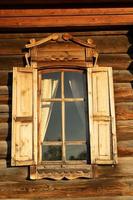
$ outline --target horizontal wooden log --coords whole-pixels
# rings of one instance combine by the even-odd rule
[[[27,40],[25,39],[22,40],[18,38],[19,39],[15,38],[17,39],[10,39],[2,40],[4,39],[0,40],[1,47],[0,50],[0,55],[7,55],[5,56],[10,55],[24,55],[23,49],[25,48],[25,44],[30,41]]]
[[[133,162],[133,157],[119,157],[118,160],[118,164],[115,166],[101,166],[99,165],[95,167],[95,175],[97,178],[104,177],[133,177],[133,172],[132,168]]]
[[[98,179],[95,179],[81,180],[65,182],[66,181],[54,182],[44,180],[40,181],[32,181],[10,182],[1,182],[0,185],[0,190],[1,198],[30,198],[34,198],[35,196],[39,196],[39,198],[60,198],[69,197],[70,199],[73,197],[77,198],[80,197],[89,197],[102,196],[115,196],[119,195],[124,196],[129,196],[133,195],[133,178],[116,178],[102,178]]]
[[[118,164],[115,166],[99,166],[101,165],[95,166],[95,177],[126,177],[133,176],[133,172],[132,168],[133,162],[133,157],[119,157],[118,160]],[[10,168],[14,169],[11,166],[11,160],[5,159],[0,159],[0,170],[2,170],[6,172],[6,169],[9,173]],[[3,174],[0,174],[0,180],[2,175]],[[16,167],[16,171],[18,168],[20,167]],[[11,177],[11,174],[10,175]]]
[[[7,72],[12,71],[14,65],[15,66],[23,66],[21,67],[25,66],[25,58],[24,60],[23,56],[13,55],[14,56],[9,55],[11,56],[0,56],[0,71],[5,71],[5,70],[9,71]]]
[[[115,109],[116,113],[116,119],[119,120],[133,120],[133,102],[125,102],[121,103],[117,103],[115,106],[116,110]]]
[[[12,111],[12,105],[5,104],[3,105],[0,104],[0,113],[11,113]]]
[[[117,140],[120,141],[133,140],[133,120],[122,120],[118,121],[117,119],[116,124],[116,126]]]
[[[11,142],[9,141],[0,141],[0,159],[7,158],[7,157],[11,158]]]
[[[114,82],[121,83],[127,83],[133,81],[133,70],[128,71],[130,70],[113,70],[113,78]]]
[[[133,140],[128,140],[126,141],[118,141],[118,156],[133,156]]]
[[[116,15],[114,14],[110,15],[104,14],[106,15],[99,15],[71,16],[55,16],[43,17],[45,16],[37,17],[20,17],[22,16],[18,17],[3,17],[1,21],[0,22],[0,27],[3,28],[45,28],[49,28],[54,26],[55,28],[60,27],[86,27],[97,27],[105,26],[124,25],[132,25],[133,21],[133,14],[123,15],[124,14]]]
[[[14,180],[14,182],[18,181],[20,182],[26,180],[28,176],[28,167],[11,167],[11,165],[9,164],[8,163],[10,163],[10,161],[7,163],[8,162],[5,160],[1,160],[0,162],[1,166],[0,171],[0,178],[1,182],[5,181],[9,182],[7,181],[11,182],[9,181],[13,182]]]
[[[94,36],[87,36],[81,37],[81,40],[85,41],[89,38],[93,39],[96,45],[98,52],[103,54],[104,53],[127,53],[128,49],[130,48],[132,44],[130,42],[131,38],[130,34],[129,36],[125,35],[107,35],[106,37],[101,35],[97,36],[96,35]],[[17,39],[0,39],[0,43],[1,45],[0,50],[0,54],[3,55],[24,55],[24,49],[26,44],[29,43],[29,39],[24,39],[19,38]],[[54,43],[50,43],[49,41],[49,43],[44,45],[44,47],[41,45],[39,49],[40,49],[40,56],[41,54],[41,53],[50,51],[60,51],[60,48],[63,52],[63,48],[65,51],[67,47],[68,48],[70,49],[69,46],[70,46],[68,42]],[[70,43],[71,45],[71,49],[75,50],[78,49],[79,46],[72,43]],[[41,39],[43,38],[39,38],[37,40]]]
[[[12,98],[11,95],[0,95],[0,104],[11,104],[11,102]]]
[[[97,31],[88,31],[86,30],[85,32],[81,31],[76,32],[72,32],[72,31],[71,29],[69,33],[76,37],[84,38],[85,37],[97,35],[105,36],[110,35],[131,35],[132,31],[129,30],[131,29],[115,30],[100,30],[100,29]],[[28,32],[23,33],[19,33],[13,32],[15,33],[11,34],[7,32],[5,33],[0,33],[0,39],[15,39],[17,38],[30,40],[31,38],[35,38],[36,40],[40,40],[38,39],[43,38],[48,36],[52,33],[44,32],[45,33],[40,32],[39,34],[39,32],[35,33],[37,32],[32,33]]]
[[[0,86],[11,85],[12,83],[12,76],[13,76],[12,72],[10,72],[6,71],[8,72],[2,71],[0,73],[1,76],[0,81]],[[1,93],[0,92],[0,94],[1,94]]]
[[[80,15],[78,16],[95,14],[97,15],[114,14],[132,14],[133,12],[133,8],[131,7],[114,7],[112,8],[84,8],[62,9],[44,9],[24,9],[8,9],[0,10],[0,17],[9,16],[13,17],[26,16],[58,16],[69,16]]]
[[[132,84],[130,83],[116,83],[115,85],[114,83],[114,88],[115,102],[127,102],[131,101],[132,103],[133,97],[133,91]]]
[[[95,178],[105,178],[116,177],[114,178],[123,177],[132,177],[133,175],[132,164],[133,166],[133,157],[120,157],[118,160],[118,164],[115,166],[101,166],[99,165],[95,166]],[[0,162],[0,180],[4,180],[5,176],[7,181],[22,181],[27,178],[28,174],[28,167],[11,167],[11,165],[10,160],[1,159]],[[16,174],[15,172],[16,169]],[[16,179],[15,177],[16,175]]]
[[[10,83],[11,85],[7,86],[0,86],[0,95],[11,95],[12,93],[12,87],[12,83]],[[1,71],[0,73],[1,75]]]
[[[0,113],[0,122],[5,123],[6,122],[10,122],[11,121],[11,117],[12,117],[11,113]]]
[[[104,66],[111,67],[116,70],[123,70],[130,69],[128,70],[132,69],[133,65],[133,62],[131,58],[129,57],[132,55],[124,54],[100,54],[98,60],[99,67],[100,66]]]
[[[100,66],[104,66],[111,67],[114,69],[118,70],[122,70],[131,69],[133,65],[132,61],[129,55],[127,54],[100,54],[98,59],[98,63]],[[13,56],[9,55],[11,56],[0,56],[0,70],[3,71],[7,70],[12,72],[13,66],[17,66],[24,67],[25,65],[25,58],[24,60],[23,56],[19,56],[15,55]],[[49,63],[46,64],[49,65]]]
[[[7,140],[11,140],[11,123],[6,123],[8,122],[4,123],[0,123],[0,142],[2,140],[3,141]]]

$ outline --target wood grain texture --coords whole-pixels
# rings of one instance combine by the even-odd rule
[[[44,180],[40,181],[34,181],[10,182],[1,182],[0,185],[0,190],[1,198],[17,198],[21,196],[21,198],[33,198],[33,196],[38,196],[41,198],[51,198],[56,196],[56,198],[61,198],[68,197],[66,198],[79,197],[85,197],[106,196],[115,196],[119,195],[124,196],[129,195],[129,196],[133,195],[132,184],[133,179],[131,178],[116,178],[101,178],[101,179],[73,181],[68,181],[52,182]]]
[[[102,35],[97,36],[97,35],[91,36],[93,35],[84,36],[80,36],[80,37],[75,35],[75,38],[81,38],[81,40],[86,41],[87,41],[88,38],[93,39],[94,43],[95,42],[98,52],[103,54],[104,53],[127,53],[127,50],[130,48],[131,44],[131,37],[130,33],[127,35],[106,35],[106,37]],[[0,55],[15,55],[13,54],[19,55],[23,55],[25,46],[29,41],[30,38],[19,38],[19,34],[17,39],[0,39],[0,45],[1,43],[0,51]],[[55,43],[48,42],[50,43],[42,45],[39,48],[40,53],[43,52],[52,51],[52,50],[56,52],[56,51],[65,50],[70,46],[71,48],[71,50],[79,50],[80,48],[78,45],[65,42]],[[40,37],[36,39],[36,37],[34,38],[37,40],[44,39]],[[34,33],[31,37],[32,38],[34,37]]]
[[[11,167],[10,162],[10,155],[11,147],[10,149],[11,133],[11,89],[12,83],[11,72],[13,66],[24,66],[23,51],[22,49],[32,36],[38,40],[50,34],[48,33],[26,33],[0,34],[0,40],[1,44],[0,49],[1,54],[0,57],[0,119],[3,119],[0,123],[0,181],[1,179],[0,188],[0,194],[1,198],[16,198],[21,196],[21,198],[32,198],[36,196],[44,198],[55,198],[55,196],[60,199],[66,198],[81,197],[91,198],[92,195],[94,199],[100,198],[112,200],[113,199],[123,200],[129,199],[125,195],[133,195],[133,187],[132,189],[133,181],[133,172],[132,168],[133,164],[133,124],[132,109],[133,91],[131,82],[133,81],[132,70],[133,65],[132,54],[132,35],[130,30],[118,30],[112,31],[95,31],[77,32],[73,32],[76,36],[84,40],[88,39],[88,35],[94,38],[98,45],[98,49],[100,54],[98,62],[100,66],[104,66],[113,67],[114,82],[117,119],[117,134],[118,144],[119,164],[114,168],[111,166],[105,166],[96,168],[95,175],[97,178],[93,180],[85,180],[85,185],[82,179],[72,182],[63,181],[59,182],[53,182],[45,180],[35,182],[27,181],[28,169],[27,167]],[[12,11],[11,15],[18,15]],[[122,195],[120,198],[116,197],[116,195]]]
[[[5,71],[9,72],[12,71],[14,66],[25,66],[25,60],[23,56],[14,55],[10,56],[12,55],[8,56],[0,56],[0,71],[3,72],[1,71]]]
[[[133,91],[132,84],[130,83],[116,83],[115,85],[114,83],[114,88],[115,102],[127,102],[131,101],[132,103],[133,97]]]
[[[112,7],[108,8],[106,7],[104,8],[77,8],[79,9],[75,8],[71,9],[70,8],[66,9],[60,9],[56,8],[52,10],[52,9],[32,9],[0,9],[0,17],[8,16],[12,17],[25,16],[60,16],[67,16],[72,15],[70,16],[79,15],[90,15],[94,14],[98,15],[113,14],[121,14],[125,15],[128,14],[132,14],[133,12],[133,8],[131,7]]]
[[[115,104],[116,118],[118,120],[132,120],[133,118],[133,102],[127,102],[125,103],[126,102],[122,103]]]
[[[5,122],[7,123],[0,123],[0,141],[12,140],[11,139],[11,123]]]
[[[0,27],[3,28],[47,28],[53,27],[53,23],[54,25],[54,27],[72,27],[70,28],[77,27],[88,27],[102,26],[127,25],[132,25],[133,23],[133,14],[124,15],[120,14],[116,15],[114,14],[110,15],[107,14],[103,15],[92,15],[78,16],[80,15],[74,16],[51,16],[47,17],[49,16],[43,17],[45,16],[37,17],[39,16],[31,17],[11,17],[5,16],[7,17],[2,17],[2,19],[0,22]]]
[[[117,133],[117,137],[118,141],[120,141],[133,140],[133,120],[120,120],[122,121],[117,121],[116,125]]]
[[[133,172],[132,167],[131,168],[133,162],[133,158],[131,157],[120,157],[119,156],[118,161],[119,164],[115,166],[96,166],[95,169],[95,175],[97,178],[104,177],[131,177],[133,176]]]

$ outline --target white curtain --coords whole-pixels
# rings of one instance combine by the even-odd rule
[[[69,75],[69,86],[70,86],[73,98],[84,98],[84,89],[83,85],[86,84],[82,81],[85,81],[80,77],[82,76],[74,76],[70,74]],[[84,124],[85,119],[84,121],[85,114],[84,111],[83,102],[79,101],[81,102],[74,102],[78,111],[78,113],[83,124]]]
[[[45,137],[46,133],[50,118],[52,110],[53,104],[53,102],[43,102],[41,106],[42,113],[41,116],[41,139],[42,143]],[[58,86],[58,80],[50,79],[42,79],[42,94],[41,98],[43,99],[48,98],[55,98]]]

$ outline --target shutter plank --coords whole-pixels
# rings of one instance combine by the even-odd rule
[[[112,72],[111,68],[101,67],[97,67],[99,68],[94,68],[88,69],[88,84],[90,84],[88,92],[89,94],[89,119],[91,126],[90,135],[91,147],[93,151],[91,149],[91,153],[92,163],[103,164],[111,164],[116,163],[117,154],[116,141],[115,120],[114,104],[113,89],[113,85]]]
[[[19,68],[15,67],[13,70],[13,102],[12,123],[12,165],[31,165],[36,163],[36,158],[37,150],[35,147],[37,142],[33,140],[36,138],[36,133],[37,121],[34,116],[37,105],[36,101],[37,97],[37,90],[35,93],[35,90],[37,86],[37,81],[34,80],[36,79],[37,80],[37,76],[36,69],[26,68]]]

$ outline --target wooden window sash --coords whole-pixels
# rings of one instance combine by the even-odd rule
[[[71,144],[86,144],[89,142],[83,141],[65,141],[65,102],[80,102],[85,101],[85,98],[65,98],[64,93],[64,72],[71,71],[82,73],[83,73],[83,70],[78,70],[72,69],[74,70],[64,69],[54,70],[56,69],[52,70],[44,70],[40,71],[40,80],[39,82],[41,86],[41,74],[45,74],[52,72],[61,72],[61,98],[47,98],[41,99],[40,106],[41,108],[42,103],[47,102],[60,102],[61,104],[62,122],[62,130],[61,134],[62,136],[62,140],[61,142],[51,141],[53,142],[44,141],[43,143],[42,141],[40,146],[43,144],[48,145],[61,145],[62,147],[62,161],[60,162],[64,163],[63,162],[67,163],[68,161],[66,159],[66,153],[65,147],[66,149],[66,144],[70,145]],[[40,164],[43,163],[47,164],[47,162],[49,163],[53,162],[51,161],[42,161],[42,153],[41,146],[40,149],[40,153],[39,160]],[[56,161],[52,161],[54,162],[56,162]],[[72,162],[71,160],[70,163]],[[41,87],[40,90],[41,91]],[[41,94],[41,92],[39,93]]]

